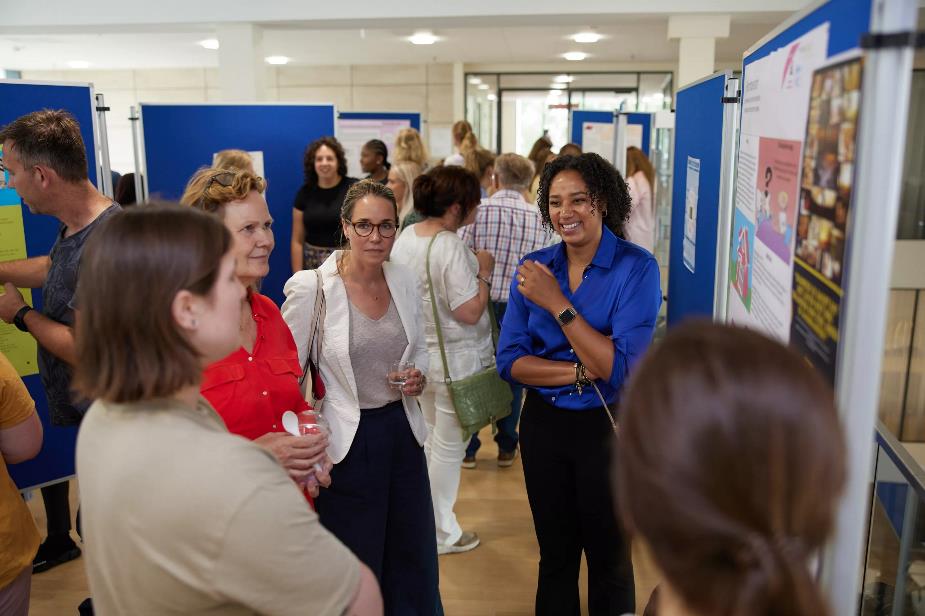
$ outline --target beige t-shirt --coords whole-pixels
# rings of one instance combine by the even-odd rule
[[[359,584],[359,563],[355,556],[323,527],[287,474],[267,452],[244,438],[229,434],[217,413],[202,397],[195,411],[175,401],[160,400],[124,405],[95,401],[81,426],[77,446],[77,472],[79,476],[87,574],[96,613],[144,615],[204,614],[341,615],[349,605]]]

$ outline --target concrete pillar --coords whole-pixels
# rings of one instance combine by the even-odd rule
[[[464,119],[465,109],[466,87],[464,65],[462,62],[453,62],[453,83],[452,87],[453,107],[453,122]]]
[[[262,31],[260,27],[253,24],[243,23],[239,24],[220,24],[217,29],[217,37],[220,43],[219,51],[219,83],[222,93],[222,98],[227,101],[244,102],[264,100],[266,93],[266,67],[263,56]]]
[[[668,39],[679,39],[679,61],[675,85],[676,89],[713,73],[715,69],[715,39],[729,37],[730,18],[727,14],[717,16],[673,16],[669,17]]]

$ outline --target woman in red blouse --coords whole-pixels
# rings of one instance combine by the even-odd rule
[[[325,452],[328,443],[325,434],[293,436],[285,432],[281,418],[286,410],[298,412],[308,408],[299,385],[301,370],[296,347],[289,329],[275,303],[255,290],[257,282],[269,272],[269,256],[274,247],[272,221],[263,192],[266,186],[264,180],[247,171],[203,168],[191,178],[181,199],[182,204],[213,213],[221,217],[234,239],[232,250],[236,258],[236,276],[249,289],[240,314],[240,347],[225,358],[208,366],[203,375],[201,391],[224,420],[229,431],[255,441],[274,455],[297,483],[305,486],[312,497],[318,494],[319,485],[329,486],[331,463]]]

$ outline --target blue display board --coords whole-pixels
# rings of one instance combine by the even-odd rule
[[[626,113],[627,125],[642,125],[642,140],[641,149],[651,160],[651,148],[653,121],[654,114],[650,113]]]
[[[412,128],[421,131],[421,113],[383,112],[341,112],[337,114],[339,119],[352,119],[359,120],[363,119],[378,120],[408,120]]]
[[[261,291],[280,305],[283,300],[283,286],[291,275],[290,250],[293,199],[304,181],[303,155],[308,145],[319,137],[335,135],[335,108],[330,105],[305,105],[141,104],[141,112],[149,198],[179,199],[190,177],[201,167],[211,165],[213,154],[223,149],[233,148],[263,152],[265,174],[268,181],[267,200],[274,223],[276,246],[270,258],[270,274],[264,279]]]
[[[581,146],[583,141],[583,125],[587,122],[610,124],[614,122],[614,112],[608,111],[592,111],[574,110],[571,115],[571,142]]]
[[[674,158],[667,317],[669,328],[690,316],[712,317],[713,310],[722,153],[724,106],[722,101],[727,75],[720,74],[677,91],[676,100],[675,127],[675,154]],[[684,263],[683,255],[688,161],[689,156],[700,162],[696,231],[695,255],[693,273]]]
[[[97,185],[97,160],[94,127],[96,116],[93,88],[87,84],[48,84],[17,81],[0,81],[0,127],[27,113],[43,109],[63,109],[68,111],[80,122],[82,136],[86,147],[90,181]],[[76,427],[52,427],[44,388],[39,375],[35,374],[23,379],[35,403],[44,428],[43,444],[39,455],[32,460],[8,467],[17,487],[24,489],[57,482],[75,474],[75,461]],[[60,223],[50,216],[33,215],[21,202],[27,257],[47,255],[55,241]],[[32,294],[34,308],[42,308],[41,290],[34,290]]]

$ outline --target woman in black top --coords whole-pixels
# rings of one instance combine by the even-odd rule
[[[323,137],[310,144],[304,156],[305,182],[294,198],[291,249],[291,260],[293,271],[317,268],[341,243],[340,211],[348,188],[358,180],[346,176],[347,164],[342,145],[333,137]]]

